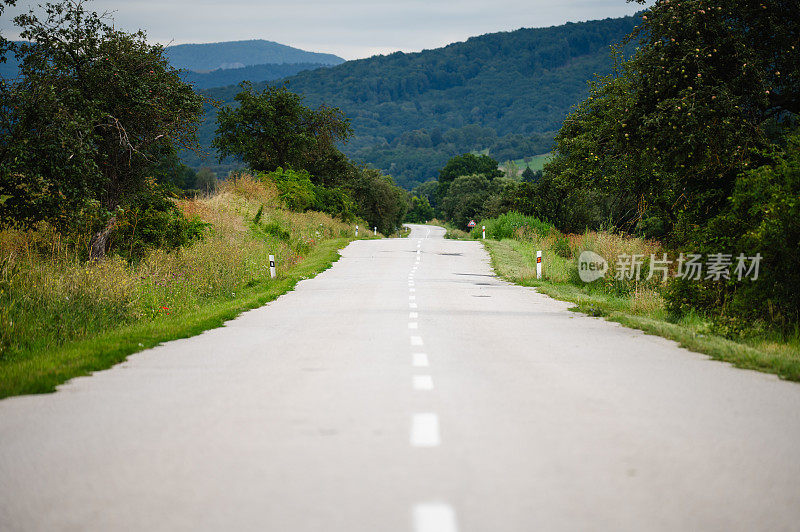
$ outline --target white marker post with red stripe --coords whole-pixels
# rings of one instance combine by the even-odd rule
[[[537,275],[537,279],[541,279],[542,275],[542,251],[537,251],[536,268]]]

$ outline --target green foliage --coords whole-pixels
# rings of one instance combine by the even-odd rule
[[[698,253],[730,253],[735,258],[740,252],[749,258],[759,253],[762,257],[757,280],[747,278],[740,280],[735,275],[727,282],[674,281],[665,296],[670,309],[680,316],[696,308],[718,316],[717,320],[731,334],[750,329],[754,321],[767,321],[788,330],[800,321],[800,271],[797,266],[800,262],[800,128],[787,138],[787,146],[764,155],[771,159],[770,163],[745,172],[738,177],[730,201],[730,209],[718,214],[690,243]]]
[[[244,81],[249,81],[254,83],[277,80],[291,76],[304,71],[330,66],[322,63],[283,63],[281,64],[260,64],[235,68],[218,68],[208,72],[199,72],[188,70],[182,71],[182,79],[198,90],[237,85]]]
[[[592,84],[590,97],[567,119],[557,138],[558,155],[550,170],[562,175],[572,186],[595,190],[608,197],[608,217],[621,227],[679,243],[688,241],[697,226],[702,226],[726,207],[738,174],[763,162],[757,153],[781,136],[779,123],[800,110],[800,47],[795,45],[799,31],[797,17],[785,17],[786,2],[675,0],[658,2],[644,15],[641,29],[637,32],[642,46],[631,60],[620,63],[613,76],[600,78]]]
[[[130,261],[139,259],[154,249],[170,251],[202,239],[206,228],[210,225],[197,218],[187,218],[172,201],[164,197],[163,193],[156,189],[149,194],[138,198],[133,207],[120,214],[117,218],[117,230],[113,232],[108,244],[108,251],[115,253]]]
[[[503,176],[503,172],[499,170],[497,161],[485,155],[476,155],[471,153],[468,153],[451,158],[439,172],[438,180],[439,186],[438,191],[439,197],[443,198],[447,196],[450,185],[458,177],[474,175],[480,175],[485,177],[490,181],[497,177]]]
[[[222,107],[217,117],[218,125],[213,145],[217,150],[221,160],[228,156],[237,156],[257,172],[272,172],[279,168],[291,168],[297,170],[315,170],[314,165],[330,157],[331,152],[338,152],[334,143],[347,140],[351,134],[349,122],[338,109],[320,106],[316,111],[304,106],[300,95],[291,92],[285,87],[268,87],[260,92],[254,92],[250,83],[245,82],[240,85],[242,89],[235,97],[238,107]]]
[[[287,80],[289,90],[303,94],[313,106],[324,103],[342,109],[351,120],[356,135],[346,148],[346,153],[357,160],[367,162],[396,177],[398,183],[409,189],[432,178],[450,157],[474,150],[490,149],[489,155],[498,160],[516,159],[529,155],[549,152],[552,147],[552,133],[559,128],[571,106],[588,94],[585,81],[596,73],[608,73],[613,65],[607,46],[619,41],[634,28],[637,18],[627,17],[536,29],[524,29],[480,36],[442,48],[410,54],[398,53],[345,63],[331,68],[303,72]],[[205,93],[220,101],[231,102],[237,90],[229,87],[211,90]],[[208,146],[213,135],[214,109],[208,108],[209,118],[201,134]]]
[[[411,195],[421,198],[425,198],[428,202],[435,212],[439,205],[438,186],[438,181],[431,180],[421,184],[414,188]]]
[[[762,254],[760,279],[675,280],[666,291],[667,307],[679,316],[699,311],[713,317],[718,331],[733,336],[765,326],[791,331],[800,320],[800,303],[795,288],[800,282],[794,266],[800,257],[797,166],[798,134],[793,131],[800,112],[800,19],[785,16],[786,10],[798,7],[776,0],[766,2],[690,0],[660,0],[642,16],[643,24],[635,33],[641,46],[630,60],[620,58],[612,75],[596,79],[590,86],[590,96],[576,108],[557,135],[557,155],[538,182],[518,191],[516,198],[525,211],[537,212],[563,229],[575,230],[576,219],[594,228],[603,223],[666,242],[672,247],[707,256],[716,253],[751,256]]]
[[[217,174],[205,166],[197,172],[195,180],[195,188],[208,196],[212,194],[216,189],[218,183]]]
[[[526,234],[536,233],[540,236],[546,236],[553,232],[557,232],[554,226],[531,216],[526,216],[516,212],[509,212],[494,218],[481,220],[476,227],[471,230],[470,234],[471,238],[476,239],[482,238],[482,227],[486,226],[486,236],[491,239],[498,240],[509,238],[513,238],[523,233]]]
[[[336,188],[331,188],[314,184],[311,174],[303,170],[297,171],[279,168],[275,171],[258,175],[260,179],[273,181],[277,186],[280,192],[280,198],[286,207],[294,211],[303,212],[314,210],[338,216],[347,221],[353,220],[356,214],[357,207],[348,191]]]
[[[412,196],[409,209],[406,215],[405,221],[411,223],[425,223],[433,218],[435,214],[433,207],[430,204],[427,197]]]
[[[16,17],[15,22],[28,42],[15,45],[15,52],[20,60],[21,78],[15,83],[0,86],[0,194],[10,196],[0,211],[0,223],[28,225],[44,220],[62,229],[69,229],[90,215],[98,214],[96,228],[113,225],[113,212],[137,207],[137,201],[147,193],[147,180],[155,174],[154,165],[174,152],[175,145],[191,146],[204,100],[181,80],[178,72],[169,66],[161,47],[148,44],[143,33],[128,34],[116,29],[95,13],[86,12],[82,1],[73,2],[47,3],[42,18],[32,11]]]
[[[157,162],[150,171],[156,182],[164,185],[169,189],[176,191],[187,191],[197,188],[197,174],[193,169],[182,163],[174,150],[168,153]]]
[[[446,219],[458,228],[466,228],[470,220],[481,216],[484,204],[489,197],[491,184],[488,178],[482,175],[470,175],[456,178],[449,186],[447,194],[442,200],[441,209]]]
[[[347,188],[352,195],[358,206],[357,215],[364,219],[373,227],[377,227],[379,232],[386,234],[392,234],[401,224],[405,216],[408,206],[406,200],[406,195],[400,188],[396,186],[392,178],[383,174],[380,170],[368,168],[359,168],[356,173],[354,179],[347,184]]]

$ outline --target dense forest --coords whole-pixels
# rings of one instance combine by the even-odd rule
[[[398,53],[349,62],[327,69],[303,72],[286,80],[288,89],[305,96],[306,103],[314,106],[324,104],[341,108],[352,121],[354,136],[343,149],[348,155],[392,174],[401,185],[409,189],[422,182],[435,177],[437,171],[450,157],[468,151],[489,149],[490,155],[501,161],[551,151],[553,133],[559,128],[570,108],[588,94],[587,81],[595,74],[607,74],[613,65],[609,45],[620,42],[636,25],[636,16],[536,29],[528,29],[484,35],[437,49],[410,54]],[[200,142],[208,147],[214,129],[215,109],[209,105],[205,122],[200,128]],[[239,89],[228,87],[206,91],[206,95],[223,102],[230,102]],[[204,165],[199,159],[188,157],[187,162],[193,166]]]
[[[233,68],[218,69],[208,72],[200,72],[185,70],[180,73],[185,82],[192,84],[197,89],[205,89],[239,84],[244,81],[260,82],[265,81],[271,81],[291,76],[303,71],[326,67],[330,65],[320,63],[283,63],[279,64],[264,64]]]

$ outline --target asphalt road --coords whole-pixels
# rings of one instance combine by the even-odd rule
[[[410,238],[353,242],[334,267],[269,305],[247,313],[222,328],[137,354],[114,368],[64,384],[56,394],[0,400],[0,530],[189,530],[490,532],[584,530],[798,530],[800,526],[800,385],[755,372],[738,370],[681,349],[669,341],[567,311],[569,305],[495,278],[480,243],[443,240],[441,229],[415,226]]]

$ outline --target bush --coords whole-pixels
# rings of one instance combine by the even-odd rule
[[[483,220],[470,232],[470,236],[474,239],[479,239],[482,235],[482,226],[486,226],[486,236],[491,239],[500,240],[508,238],[512,238],[520,232],[524,234],[535,233],[540,236],[544,236],[557,231],[554,226],[531,216],[525,216],[516,212],[510,212],[488,220]]]
[[[697,253],[730,253],[735,258],[741,253],[750,258],[759,253],[762,257],[757,281],[747,278],[716,282],[672,282],[666,297],[669,308],[675,313],[684,314],[691,308],[697,308],[721,321],[731,322],[726,318],[739,318],[753,322],[763,321],[791,331],[800,321],[800,226],[800,129],[788,138],[788,145],[783,149],[767,155],[772,162],[741,174],[738,178],[727,209],[712,220],[704,230],[697,231],[691,244]],[[727,327],[734,330],[738,328],[728,323]]]
[[[290,169],[284,170],[280,168],[273,172],[259,174],[259,179],[273,181],[276,185],[280,192],[280,198],[288,209],[298,212],[304,212],[314,210],[341,217],[345,221],[351,221],[355,218],[356,205],[348,192],[339,188],[331,188],[315,184],[312,175],[305,170],[295,171]]]
[[[139,259],[152,249],[173,250],[202,239],[208,224],[196,217],[189,218],[180,210],[174,202],[160,194],[148,194],[140,197],[133,207],[118,214],[117,230],[112,233],[109,241],[108,252],[117,254],[130,261]]]

